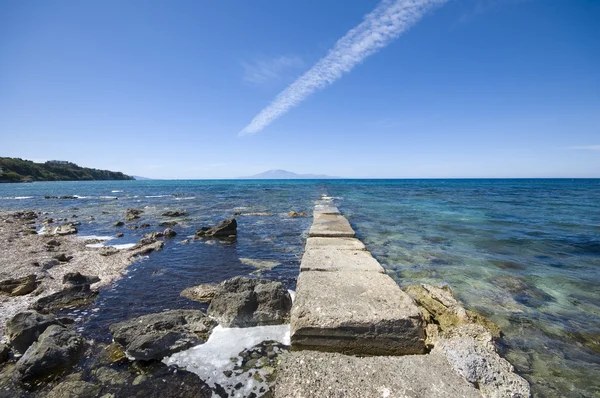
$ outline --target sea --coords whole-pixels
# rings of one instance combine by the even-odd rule
[[[530,383],[535,397],[600,397],[600,189],[600,179],[463,179],[340,180],[175,180],[64,182],[41,182],[21,184],[0,184],[0,210],[34,209],[55,218],[78,216],[80,235],[109,237],[123,231],[124,237],[112,239],[105,244],[116,245],[136,243],[144,233],[163,229],[157,224],[169,220],[161,215],[168,209],[188,212],[174,228],[178,235],[165,248],[130,266],[123,278],[101,291],[95,311],[80,313],[84,332],[109,342],[108,324],[140,315],[175,308],[206,308],[203,304],[180,297],[181,289],[198,284],[219,282],[237,275],[252,275],[281,281],[293,291],[315,201],[324,195],[331,197],[371,252],[401,286],[422,283],[449,285],[465,306],[492,319],[505,332],[499,350]],[[238,237],[234,242],[202,240],[183,242],[201,227],[213,225],[237,213]],[[126,208],[144,209],[141,219],[117,228],[114,222],[123,220]],[[74,195],[76,199],[49,199],[45,196]],[[308,217],[289,217],[289,211],[306,212]],[[128,229],[132,224],[150,223],[150,228]]]

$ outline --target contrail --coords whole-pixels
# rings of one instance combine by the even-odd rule
[[[351,30],[337,42],[324,58],[320,60],[310,69],[284,90],[245,127],[238,135],[256,134],[277,118],[301,102],[314,92],[331,84],[366,58],[384,47],[420,20],[427,11],[436,6],[444,3],[448,0],[383,0],[373,11],[365,16],[363,22]]]

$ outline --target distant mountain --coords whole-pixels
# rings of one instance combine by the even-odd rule
[[[336,179],[340,177],[335,177],[326,175],[308,174],[299,174],[292,172],[284,170],[269,170],[252,176],[242,177],[239,178],[243,179]]]
[[[0,183],[13,182],[54,181],[80,181],[103,180],[133,180],[133,177],[117,172],[81,167],[73,163],[67,161],[57,160],[48,161],[44,163],[35,163],[31,161],[18,158],[14,158],[0,157]]]
[[[145,177],[139,176],[133,176],[132,175],[133,179],[138,180],[151,180],[153,179]]]

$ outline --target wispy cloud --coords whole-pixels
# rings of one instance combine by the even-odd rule
[[[600,145],[588,145],[586,146],[572,146],[567,148],[567,149],[578,150],[600,150]]]
[[[243,77],[246,82],[253,84],[261,84],[269,82],[281,80],[285,72],[291,70],[303,67],[305,65],[299,56],[285,55],[279,56],[270,58],[261,57],[249,62],[242,62],[242,66],[244,70],[244,75]]]
[[[259,132],[274,120],[301,102],[314,92],[331,84],[369,56],[380,50],[420,20],[424,14],[434,6],[444,3],[448,0],[383,0],[373,11],[365,16],[363,22],[358,25],[343,36],[328,53],[325,57],[320,60],[309,70],[284,90],[241,131],[239,135],[253,134]]]

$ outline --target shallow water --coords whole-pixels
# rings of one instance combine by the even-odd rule
[[[417,283],[448,283],[467,307],[483,312],[500,325],[506,334],[504,353],[520,373],[530,381],[535,396],[597,396],[600,392],[600,301],[597,287],[600,281],[600,180],[332,180],[328,181],[133,181],[0,184],[0,209],[34,209],[50,212],[51,217],[66,217],[76,213],[81,222],[80,235],[111,235],[124,231],[125,238],[110,240],[110,245],[136,242],[143,233],[161,229],[156,224],[170,219],[159,216],[166,210],[185,210],[189,213],[175,229],[179,235],[162,250],[129,267],[126,277],[101,293],[95,311],[81,312],[83,332],[101,340],[109,340],[107,326],[116,321],[147,313],[176,308],[203,308],[202,304],[178,297],[183,288],[201,283],[221,281],[233,276],[262,272],[263,277],[280,280],[293,290],[307,232],[312,221],[311,217],[291,218],[286,215],[291,210],[310,213],[315,199],[325,193],[332,195],[363,241],[391,275],[402,285]],[[211,225],[237,212],[243,213],[237,219],[239,236],[236,242],[195,241],[185,245],[180,242],[201,226]],[[124,210],[132,206],[146,211],[134,224],[149,223],[152,228],[134,230],[113,227],[114,222],[124,218]],[[44,199],[44,195],[80,195],[76,200]],[[268,264],[262,271],[256,265]]]

